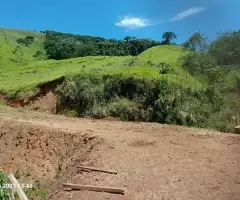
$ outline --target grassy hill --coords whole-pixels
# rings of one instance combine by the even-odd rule
[[[7,68],[13,66],[25,65],[38,59],[37,58],[33,57],[36,53],[37,51],[41,51],[44,55],[45,53],[43,43],[45,39],[45,38],[44,34],[38,32],[30,31],[17,30],[9,29],[5,29],[1,28],[0,31],[0,67],[3,68]],[[18,44],[17,40],[21,38],[24,38],[28,36],[33,36],[34,38],[34,42],[28,47]]]
[[[190,75],[191,72],[195,72],[209,66],[208,54],[202,54],[197,52],[189,54],[185,57],[191,58],[188,64],[192,71],[186,69],[182,63],[182,57],[188,53],[183,47],[175,45],[162,45],[149,48],[136,56],[90,56],[58,60],[48,60],[44,48],[45,35],[39,32],[4,29],[0,29],[0,95],[4,94],[15,97],[32,97],[38,93],[40,85],[63,77],[67,77],[61,85],[57,95],[58,99],[56,111],[59,113],[65,113],[72,110],[78,116],[89,116],[101,118],[109,116],[127,120],[144,121],[216,128],[220,130],[232,130],[234,126],[231,118],[238,109],[237,104],[239,97],[237,92],[232,92],[232,97],[229,91],[237,88],[234,83],[236,74],[239,74],[239,67],[233,68],[229,65],[223,78],[217,72],[218,66],[214,65],[214,73],[208,73],[209,76],[200,73],[197,75]],[[35,38],[31,44],[23,44],[19,43],[20,39]],[[40,52],[40,56],[35,56],[37,52]],[[67,52],[65,48],[62,52]]]
[[[197,88],[201,86],[197,81],[181,68],[179,60],[184,53],[182,48],[177,46],[159,46],[149,49],[136,57],[128,56],[93,56],[69,59],[56,61],[57,60],[44,60],[44,57],[40,59],[33,57],[36,52],[39,51],[44,52],[43,41],[44,43],[44,34],[36,32],[5,29],[0,29],[0,77],[0,91],[3,93],[22,95],[26,92],[36,92],[37,85],[50,81],[69,74],[93,73],[106,74],[117,74],[132,75],[140,77],[159,79],[166,76],[160,74],[157,65],[161,62],[166,62],[170,64],[172,70],[168,77],[172,81],[181,83],[189,87],[193,87]],[[35,39],[33,43],[28,47],[17,44],[17,39],[26,37],[27,36],[33,36]],[[19,49],[17,54],[15,49]],[[23,57],[19,56],[20,53]]]

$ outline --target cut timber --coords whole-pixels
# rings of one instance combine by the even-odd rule
[[[20,185],[17,180],[14,176],[13,174],[9,174],[8,178],[9,176],[9,178],[12,183],[16,188],[15,188],[17,192],[19,197],[20,197],[21,200],[28,200],[28,199],[24,192],[20,186]]]
[[[240,125],[235,127],[235,132],[236,134],[240,134]]]
[[[105,187],[98,186],[84,185],[75,184],[67,183],[63,183],[63,186],[68,187],[72,189],[79,190],[87,190],[91,191],[106,192],[120,194],[124,194],[124,189],[119,188]]]
[[[93,171],[97,171],[107,173],[113,174],[117,174],[117,172],[113,171],[105,170],[91,167],[79,166],[80,169]]]

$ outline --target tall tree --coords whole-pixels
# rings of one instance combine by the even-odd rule
[[[239,65],[240,63],[240,31],[235,31],[233,32],[228,32],[220,34],[216,40],[211,44],[209,53],[216,58],[218,64],[221,65]]]
[[[204,51],[206,48],[206,38],[203,33],[202,35],[200,32],[197,32],[193,34],[188,40],[183,43],[183,47],[189,50],[194,51]]]
[[[165,32],[162,36],[163,40],[165,40],[161,43],[163,44],[170,45],[172,40],[177,38],[177,35],[173,32]]]

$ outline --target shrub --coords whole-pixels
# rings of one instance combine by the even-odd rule
[[[19,38],[18,40],[17,38],[17,43],[22,45],[26,45],[26,47],[28,43],[27,42],[24,38]]]
[[[181,87],[177,84],[174,84],[166,79],[155,80],[140,78],[136,78],[132,76],[112,75],[95,76],[91,74],[86,74],[67,78],[58,89],[58,112],[66,110],[72,110],[76,112],[78,116],[91,116],[97,118],[103,118],[109,116],[116,117],[128,121],[144,121],[193,126],[217,128],[220,130],[226,130],[230,127],[223,125],[228,124],[231,113],[230,109],[226,106],[226,100],[222,98],[221,92],[216,85],[211,85],[203,91],[195,91]]]
[[[26,36],[26,38],[25,39],[34,41],[34,37],[32,36]]]
[[[58,110],[64,108],[69,108],[75,110],[78,114],[79,116],[90,115],[91,115],[91,109],[103,100],[103,86],[99,78],[93,76],[89,78],[85,76],[80,76],[78,77],[74,77],[72,80],[71,78],[66,80],[58,89],[59,94],[58,105]]]
[[[108,115],[108,114],[105,107],[97,106],[96,106],[92,108],[91,116],[94,118],[98,118],[98,119],[107,117]]]
[[[109,103],[106,107],[107,111],[109,115],[114,117],[118,117],[122,120],[126,120],[127,121],[131,120],[133,121],[137,120],[138,116],[137,112],[133,112],[136,111],[138,111],[138,107],[136,103],[130,100],[125,98],[120,98],[122,99],[115,99],[114,101],[110,102]]]
[[[39,51],[35,51],[37,52],[33,55],[33,57],[38,58],[42,57],[43,56],[43,52],[42,52],[38,50]]]
[[[170,72],[171,70],[171,69],[170,65],[164,62],[162,62],[157,65],[157,66],[159,70],[159,74],[166,74]]]
[[[34,40],[34,37],[30,36],[26,36],[25,38],[21,38],[17,39],[17,43],[21,44],[22,45],[28,46],[32,44]]]
[[[215,59],[206,53],[204,52],[196,52],[192,53],[189,53],[182,58],[182,65],[184,69],[188,71],[191,75],[200,76],[198,75],[202,76],[205,75],[207,71],[215,67],[216,67],[216,63]]]

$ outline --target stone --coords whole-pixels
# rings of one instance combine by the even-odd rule
[[[235,132],[236,134],[240,134],[240,125],[235,127]]]

